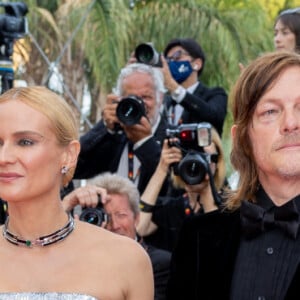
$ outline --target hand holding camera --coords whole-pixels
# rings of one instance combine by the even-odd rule
[[[146,109],[142,98],[141,98],[136,95],[131,95],[120,97],[114,94],[107,95],[107,101],[104,107],[102,117],[107,128],[113,131],[117,128],[124,131],[128,139],[134,143],[139,141],[152,134],[152,130],[151,125],[146,115]]]
[[[158,167],[161,170],[165,173],[169,172],[169,167],[173,165],[174,163],[178,163],[182,158],[182,154],[180,148],[174,145],[176,145],[178,141],[178,139],[176,138],[172,138],[168,139],[165,139],[164,141],[160,159]]]
[[[103,108],[102,114],[102,118],[107,129],[114,131],[115,129],[116,124],[119,123],[118,117],[117,117],[116,113],[116,109],[119,102],[119,99],[120,97],[114,94],[110,94],[107,96],[107,100]]]
[[[174,174],[180,176],[183,181],[187,184],[191,185],[195,185],[201,183],[204,179],[206,174],[210,173],[210,156],[204,151],[203,147],[207,146],[211,144],[211,124],[204,122],[200,123],[183,124],[174,129],[167,129],[166,133],[169,138],[169,146],[176,146],[182,150],[184,154],[183,159],[177,164],[173,165]],[[176,137],[179,141],[173,144],[172,139]]]
[[[96,207],[87,207],[83,208],[81,213],[79,217],[80,220],[97,226],[105,227],[108,221],[108,216],[103,207],[103,205],[100,194],[99,196],[98,194],[98,203]]]
[[[102,222],[107,221],[107,217],[105,213],[103,207],[103,203],[107,202],[107,193],[105,189],[94,185],[85,185],[87,186],[77,188],[70,193],[65,196],[62,202],[63,208],[64,206],[65,211],[69,212],[73,210],[77,205],[80,205],[82,211],[79,217],[80,220],[85,221],[89,223],[101,226]]]
[[[169,66],[167,61],[165,57],[156,50],[152,44],[153,43],[143,43],[138,45],[135,49],[134,56],[136,57],[129,59],[129,63],[137,62],[142,63],[153,66],[154,67],[160,67],[163,74],[164,80],[164,84],[170,93],[172,93],[178,88],[178,84],[171,74]]]

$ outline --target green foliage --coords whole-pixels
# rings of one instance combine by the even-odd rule
[[[131,34],[133,24],[132,23],[129,8],[122,0],[106,1],[97,0],[93,9],[83,29],[84,35],[84,40],[86,57],[92,69],[92,73],[96,84],[100,86],[103,92],[110,92],[112,87],[121,68],[123,67],[127,57],[128,42],[128,38]],[[81,8],[76,11],[80,14]]]
[[[99,91],[103,98],[113,87],[120,70],[127,62],[128,58],[137,45],[142,42],[152,42],[158,51],[162,52],[168,41],[175,37],[191,37],[196,39],[202,46],[206,54],[206,64],[201,80],[209,86],[223,86],[229,94],[233,84],[240,73],[238,63],[247,64],[256,57],[267,51],[273,51],[273,45],[272,40],[274,19],[280,10],[299,5],[299,0],[151,0],[82,0],[62,1],[27,0],[30,10],[28,16],[30,29],[49,58],[55,58],[62,49],[64,42],[68,39],[79,23],[88,6],[92,4],[92,8],[72,43],[71,51],[73,59],[77,59],[73,66],[86,65],[86,75],[93,90]],[[229,129],[233,120],[229,111],[225,125],[224,132],[225,147],[230,147]],[[132,8],[129,3],[135,4]],[[82,60],[81,52],[85,58]],[[31,69],[29,64],[27,70]],[[95,97],[94,102],[99,99]]]

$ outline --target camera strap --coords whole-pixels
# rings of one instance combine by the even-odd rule
[[[169,109],[168,115],[169,121],[169,123],[173,125],[177,125],[181,123],[182,123],[182,121],[181,117],[183,112],[183,108],[173,100],[172,99],[172,104]]]
[[[133,182],[135,182],[140,173],[140,167],[136,170],[136,174],[135,175],[135,171],[134,167],[138,168],[138,163],[135,167],[134,164],[134,158],[133,143],[129,141],[128,144],[128,178]]]
[[[128,143],[128,178],[132,181],[134,181],[134,159],[133,144],[130,140]]]

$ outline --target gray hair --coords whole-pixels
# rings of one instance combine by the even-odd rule
[[[93,178],[90,183],[102,188],[106,189],[108,194],[119,194],[126,195],[128,198],[131,210],[132,210],[135,216],[139,214],[140,210],[139,205],[140,194],[135,184],[127,178],[121,176],[114,173],[114,174],[107,172]]]
[[[131,63],[133,64],[129,64],[121,70],[116,85],[113,92],[119,96],[123,96],[124,91],[123,90],[123,80],[130,75],[137,72],[142,73],[148,74],[151,76],[155,90],[156,98],[157,103],[159,103],[161,98],[161,93],[165,93],[166,92],[166,88],[164,86],[164,78],[162,73],[160,69],[156,67],[152,67],[152,66],[141,63]]]

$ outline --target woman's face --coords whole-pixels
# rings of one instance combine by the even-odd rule
[[[275,25],[274,30],[274,46],[277,51],[281,50],[294,51],[295,51],[296,47],[296,37],[294,33],[285,25],[282,23],[280,19],[279,19]]]
[[[1,121],[0,132],[0,198],[9,201],[21,201],[26,199],[40,198],[51,193],[58,197],[61,180],[61,169],[66,159],[67,155],[66,147],[59,146],[57,139],[54,133],[51,129],[51,124],[49,120],[46,116],[34,109],[18,100],[10,100],[0,104],[0,117]]]

